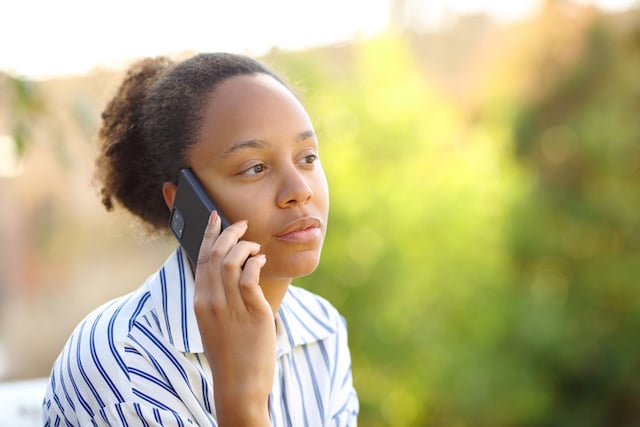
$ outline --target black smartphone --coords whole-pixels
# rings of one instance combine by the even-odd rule
[[[229,223],[202,186],[194,172],[188,167],[181,170],[169,222],[169,227],[193,264],[197,264],[200,247],[211,212],[216,210],[221,220],[222,229],[226,228]]]

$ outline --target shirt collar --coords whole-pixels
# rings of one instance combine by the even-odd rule
[[[301,288],[290,286],[282,302],[276,317],[277,341],[277,356],[289,352],[294,347],[320,341],[336,332],[335,322],[331,319],[331,312],[326,301],[311,293]]]
[[[178,247],[150,280],[149,288],[162,333],[178,351],[190,353],[203,353],[204,349],[198,327],[193,304],[195,284],[192,270],[182,249]],[[290,286],[276,315],[277,347],[277,356],[287,353],[294,347],[312,343],[323,339],[336,332],[335,326],[330,317],[330,311],[325,301],[304,289]]]

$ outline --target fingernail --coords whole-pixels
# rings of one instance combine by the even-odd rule
[[[209,223],[210,225],[214,224],[218,217],[217,211],[213,210],[210,215],[209,219]]]

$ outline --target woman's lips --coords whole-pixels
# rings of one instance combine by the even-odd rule
[[[287,240],[297,242],[305,242],[317,240],[321,237],[321,229],[318,227],[310,227],[305,229],[292,231],[288,233],[277,236],[280,240]]]
[[[321,226],[321,222],[318,218],[306,216],[308,217],[300,217],[289,223],[280,231],[276,233],[276,237],[281,240],[285,240],[295,242],[308,242],[316,240],[320,238],[322,234]]]

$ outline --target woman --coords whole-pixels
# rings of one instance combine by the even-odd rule
[[[201,54],[175,64],[165,58],[145,59],[132,66],[118,91],[105,110],[99,135],[102,149],[97,162],[97,175],[102,183],[103,203],[109,211],[116,201],[157,231],[166,231],[181,169],[190,167],[220,210],[211,214],[196,262],[191,264],[179,246],[160,269],[135,292],[107,303],[87,316],[75,330],[54,365],[43,405],[45,425],[146,425],[291,426],[356,425],[358,399],[352,385],[350,357],[344,320],[326,300],[290,284],[293,279],[313,272],[319,261],[328,218],[328,187],[318,156],[318,142],[306,110],[276,74],[255,60],[238,54]],[[232,223],[221,232],[221,213]]]

